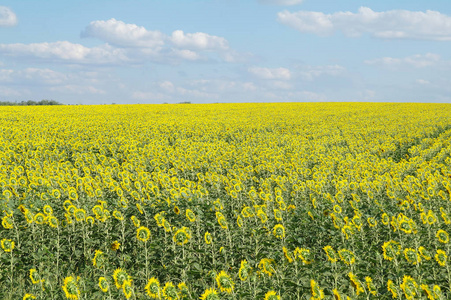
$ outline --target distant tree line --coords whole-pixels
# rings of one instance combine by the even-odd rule
[[[34,101],[32,100],[17,102],[4,101],[0,101],[0,106],[26,106],[45,105],[63,105],[63,103],[58,102],[54,100],[50,100],[44,99],[40,101]]]

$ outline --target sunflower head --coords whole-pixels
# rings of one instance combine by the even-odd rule
[[[448,233],[444,230],[441,229],[437,231],[436,236],[436,237],[440,243],[442,243],[447,244],[449,241],[449,237]]]
[[[149,240],[150,236],[150,231],[147,227],[143,226],[142,226],[137,229],[137,233],[136,235],[137,239],[143,242],[147,242]]]
[[[0,243],[2,248],[5,252],[12,252],[15,246],[15,242],[10,239],[2,239]]]
[[[273,234],[276,238],[283,239],[285,236],[285,229],[283,225],[282,224],[278,224],[274,226],[273,230]]]
[[[98,283],[98,285],[103,292],[106,293],[108,291],[109,287],[108,281],[107,281],[105,277],[100,277]]]
[[[159,299],[160,297],[161,292],[160,289],[160,282],[155,277],[151,277],[153,278],[149,279],[145,287],[146,294],[151,298],[155,299]]]
[[[218,286],[222,292],[227,292],[228,294],[232,293],[232,292],[234,288],[234,283],[230,277],[225,271],[221,271],[215,278],[218,285]]]
[[[166,300],[174,300],[178,299],[178,292],[176,288],[173,284],[172,282],[167,282],[163,288],[162,293]]]
[[[276,292],[271,290],[272,291],[268,291],[265,295],[265,296],[264,300],[280,300],[280,296],[279,295],[278,296]]]
[[[328,258],[328,260],[334,263],[338,261],[338,257],[337,254],[333,248],[329,245],[328,245],[323,248]]]
[[[206,233],[205,231],[204,239],[206,244],[211,244],[212,240],[212,238],[211,234],[207,231]]]
[[[354,264],[355,262],[355,254],[351,251],[347,249],[340,249],[338,252],[340,258],[345,264],[350,265]]]
[[[64,283],[62,287],[63,290],[66,296],[66,298],[76,300],[78,300],[80,295],[80,291],[77,282],[78,280],[71,276],[64,278]]]
[[[218,300],[220,299],[216,290],[217,289],[211,288],[207,289],[206,289],[202,295],[201,294],[200,300]]]

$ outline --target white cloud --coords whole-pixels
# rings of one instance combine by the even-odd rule
[[[157,100],[160,101],[165,100],[169,100],[170,98],[171,97],[162,93],[148,92],[136,91],[131,94],[132,98],[138,100],[153,101]]]
[[[48,89],[51,91],[70,94],[95,94],[97,95],[106,94],[106,91],[90,86],[80,85],[68,84],[68,85],[52,87]]]
[[[373,65],[380,66],[392,69],[397,69],[403,67],[407,67],[422,68],[447,64],[441,60],[440,55],[431,53],[428,53],[423,55],[419,54],[414,55],[402,58],[397,58],[387,57],[379,58],[371,60],[365,60],[364,62],[369,65]]]
[[[266,4],[283,5],[295,5],[300,4],[305,0],[258,0],[259,3]]]
[[[430,81],[422,79],[417,79],[416,82],[417,83],[421,85],[429,85],[430,83]]]
[[[334,76],[338,76],[344,73],[346,69],[343,67],[339,65],[327,65],[325,66],[304,66],[300,67],[298,72],[300,76],[302,79],[311,81],[318,77],[325,75]]]
[[[100,39],[110,44],[122,47],[136,47],[157,48],[163,46],[167,37],[162,33],[158,31],[151,31],[141,26],[134,24],[127,24],[113,18],[112,19],[105,21],[100,20],[91,22],[81,34],[81,37],[91,37]]]
[[[16,90],[9,87],[4,86],[0,86],[0,93],[2,97],[17,97],[22,96],[23,92],[23,90],[21,91]],[[2,99],[0,98],[0,100],[4,100]],[[28,94],[27,92],[26,94]]]
[[[347,12],[337,12],[330,14],[326,14],[321,12],[303,11],[294,12],[284,11],[278,13],[278,21],[295,29],[301,32],[307,33],[311,33],[323,36],[331,35],[337,31],[342,31],[347,37],[359,37],[364,34],[367,33],[374,37],[388,39],[423,39],[430,40],[447,41],[451,40],[451,16],[446,15],[436,11],[428,10],[424,12],[420,11],[394,10],[380,12],[376,12],[369,8],[365,7],[360,7],[357,13]]]
[[[269,68],[255,67],[252,67],[248,68],[248,72],[249,72],[257,77],[264,79],[272,79],[289,80],[291,77],[291,73],[289,69],[283,68],[272,68],[274,69]]]
[[[276,89],[288,90],[293,88],[293,85],[285,81],[275,81],[271,83],[271,86]]]
[[[10,9],[8,7],[0,6],[0,27],[8,27],[15,26],[17,23],[17,18],[14,12]]]
[[[189,33],[185,34],[182,30],[177,30],[172,33],[170,40],[172,44],[180,48],[188,49],[205,50],[226,50],[229,48],[227,40],[222,37],[215,36],[200,32],[194,33]]]
[[[59,42],[47,43],[48,42],[40,43],[24,44],[20,43],[14,44],[0,44],[0,54],[4,54],[13,57],[30,58],[34,58],[42,60],[56,61],[70,63],[107,64],[116,64],[130,61],[124,50],[105,45],[97,47],[89,48],[79,44],[75,44],[67,41],[57,41]]]

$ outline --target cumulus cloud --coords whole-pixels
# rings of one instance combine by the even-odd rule
[[[402,58],[385,57],[369,60],[365,60],[364,62],[369,65],[373,65],[378,66],[394,69],[405,67],[424,68],[438,65],[438,64],[442,65],[445,63],[441,61],[440,55],[432,53],[428,53],[423,55],[422,54],[418,54]]]
[[[20,43],[12,44],[0,44],[0,55],[19,58],[25,60],[41,61],[55,63],[105,65],[136,64],[143,64],[149,61],[168,64],[177,64],[184,61],[198,61],[221,60],[227,62],[239,62],[239,54],[229,47],[227,39],[201,32],[191,33],[185,33],[180,30],[176,30],[170,36],[158,31],[153,31],[134,24],[128,24],[115,19],[105,21],[93,21],[81,32],[81,36],[86,38],[90,37],[99,39],[105,43],[99,46],[89,47],[67,41],[47,42],[27,44]]]
[[[185,34],[182,30],[177,30],[172,33],[170,40],[172,44],[180,48],[187,49],[210,50],[226,50],[229,48],[227,40],[222,37],[215,36],[200,32],[194,33],[189,33]]]
[[[346,69],[342,66],[338,65],[328,65],[324,66],[305,66],[299,67],[298,73],[302,79],[311,81],[318,77],[325,75],[334,76],[338,76],[344,73]]]
[[[113,18],[106,21],[100,20],[94,21],[89,24],[81,34],[81,37],[90,37],[97,38],[113,45],[124,47],[139,47],[154,48],[164,46],[166,35],[158,31],[151,31],[141,26],[134,24],[127,24],[122,21],[120,21]]]
[[[41,43],[24,44],[20,43],[12,44],[0,44],[0,54],[4,54],[12,57],[33,58],[44,60],[57,61],[69,63],[107,64],[116,64],[130,61],[126,54],[122,49],[114,48],[108,45],[90,48],[80,44],[76,44],[66,41],[59,41],[57,42],[49,43],[45,42]]]
[[[28,68],[22,70],[0,69],[0,82],[16,83],[25,84],[30,84],[34,85],[36,84],[47,85],[51,85],[60,84],[66,80],[67,80],[68,76],[63,73],[57,72],[50,69]]]
[[[8,27],[15,26],[17,23],[17,18],[14,12],[10,9],[8,7],[0,6],[0,27]]]
[[[304,1],[302,0],[258,0],[259,3],[266,4],[283,5],[287,5],[287,6],[291,5],[295,5],[300,4]]]
[[[278,21],[299,31],[305,33],[311,33],[323,36],[333,35],[337,30],[342,32],[349,37],[359,37],[366,33],[376,38],[393,39],[419,39],[443,41],[447,41],[451,40],[451,16],[446,15],[436,11],[428,10],[424,12],[420,11],[398,10],[392,10],[380,12],[376,12],[367,7],[360,7],[357,13],[349,12],[337,12],[330,14],[326,14],[321,12],[305,11],[292,12],[284,11],[278,13]]]
[[[248,68],[248,72],[249,72],[255,76],[264,79],[272,79],[289,80],[291,77],[291,73],[289,69],[283,68],[271,68],[255,67],[252,67]]]
[[[94,86],[78,85],[68,84],[68,85],[52,87],[49,90],[51,91],[70,94],[81,94],[79,95],[86,94],[93,94],[97,95],[106,94],[106,91],[93,87]]]

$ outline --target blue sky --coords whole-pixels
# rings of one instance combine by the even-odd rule
[[[14,101],[52,99],[69,104],[148,103],[175,103],[186,101],[197,103],[230,102],[355,101],[420,102],[451,102],[451,2],[447,0],[414,1],[300,0],[140,0],[119,1],[115,0],[50,0],[44,1],[20,0],[5,0],[0,3],[0,100]]]

